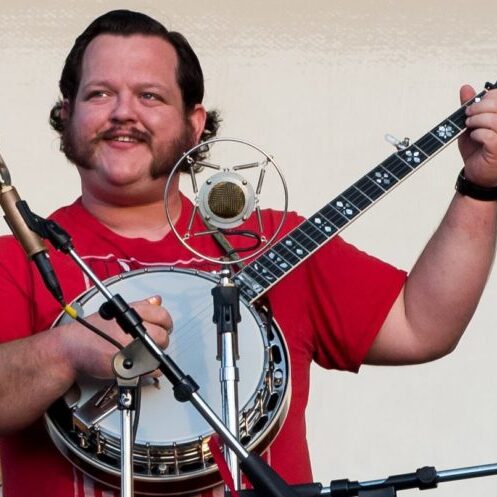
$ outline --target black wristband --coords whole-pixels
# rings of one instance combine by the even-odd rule
[[[486,187],[480,186],[474,183],[467,179],[464,175],[464,167],[459,174],[457,180],[455,187],[456,191],[463,195],[479,200],[488,201],[497,201],[497,187]]]

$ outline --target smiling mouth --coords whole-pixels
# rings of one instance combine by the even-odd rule
[[[115,136],[117,137],[110,138],[109,141],[123,142],[126,143],[137,143],[140,141],[139,140],[130,136]]]
[[[148,134],[137,129],[129,129],[127,130],[121,129],[112,128],[100,134],[97,138],[107,141],[111,142],[126,143],[150,143],[150,137]]]

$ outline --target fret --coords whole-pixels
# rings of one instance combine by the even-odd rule
[[[251,266],[247,266],[245,269],[245,273],[254,281],[262,287],[266,288],[270,286],[275,280],[271,281],[264,276],[264,270],[257,271],[255,267]],[[260,269],[263,266],[259,264]]]
[[[319,243],[314,239],[305,233],[303,229],[304,225],[301,225],[292,232],[292,237],[299,245],[301,247],[309,253],[313,252],[317,248],[324,242]],[[310,229],[319,233],[319,236],[324,236],[319,231],[312,227],[308,229]]]
[[[271,251],[269,251],[265,253],[264,252],[263,256],[258,259],[265,267],[279,278],[283,275],[290,266],[289,264],[282,260],[280,265],[278,262],[280,261],[276,260],[277,256]],[[270,256],[271,253],[274,256]]]
[[[312,240],[319,242],[319,244],[323,243],[328,240],[329,236],[330,236],[337,231],[336,227],[332,226],[324,219],[318,214],[316,214],[300,227],[303,234]]]
[[[413,168],[417,167],[425,161],[429,157],[425,153],[413,145],[403,150],[398,152],[396,155],[400,157],[407,164]]]
[[[234,276],[234,281],[239,285],[242,296],[252,302],[297,265],[349,224],[364,210],[371,206],[387,192],[448,144],[466,128],[465,123],[466,117],[465,108],[483,97],[484,91],[450,115],[411,145],[394,153],[316,213],[293,230],[270,249],[248,265]]]
[[[306,221],[306,222],[294,230],[292,233],[293,238],[303,247],[309,252],[311,252],[315,249],[320,246],[320,244],[327,240],[327,239],[323,234],[313,227]],[[309,231],[317,232],[321,238],[322,236],[323,242],[319,242],[317,241],[304,231],[305,226],[310,226],[306,229]]]
[[[359,212],[354,206],[340,197],[338,197],[324,207],[318,212],[325,217],[330,223],[338,228],[340,228],[346,225],[350,219],[354,218]]]
[[[473,103],[480,101],[483,96],[485,95],[486,91],[482,91],[469,101],[467,102],[460,108],[450,116],[446,119],[457,126],[461,130],[467,127],[465,123],[466,119],[466,112],[465,114],[466,107],[470,106]]]
[[[295,265],[301,261],[301,258],[295,255],[285,247],[285,245],[281,243],[277,243],[273,248],[274,252],[275,252],[282,257],[285,261],[289,262],[292,266]]]
[[[377,200],[379,198],[384,194],[385,190],[376,184],[375,180],[370,178],[366,175],[353,185],[360,190],[364,194],[373,201]]]
[[[273,262],[268,256],[267,258],[267,253],[264,253],[262,256],[257,259],[259,263],[263,265],[265,267],[274,275],[278,278],[279,278],[286,273],[282,270],[276,265]],[[249,266],[248,264],[246,268]]]
[[[253,299],[257,297],[259,293],[250,288],[242,276],[245,276],[240,274],[235,277],[234,278],[234,282],[238,285],[240,292],[242,298],[249,302]]]
[[[450,142],[455,136],[459,133],[460,129],[456,124],[449,120],[446,120],[433,129],[431,132],[436,138],[444,143]]]
[[[277,253],[273,248],[266,252],[268,260],[269,259],[273,264],[272,268],[273,267],[277,267],[284,272],[286,272],[290,269],[292,268],[292,264],[287,260]]]
[[[375,168],[369,173],[368,172],[367,177],[383,190],[382,194],[387,191],[392,187],[398,182],[397,178],[393,176],[390,172],[385,169],[380,165]]]
[[[247,275],[246,270],[248,266],[241,271],[233,277],[234,281],[239,284],[239,287],[242,294],[244,296],[249,300],[253,299],[255,297],[265,291],[265,288],[260,285],[255,281]]]
[[[459,128],[463,130],[466,126],[465,124],[466,118],[466,114],[465,112],[466,106],[464,106],[459,109],[446,120],[449,121]]]
[[[341,194],[348,201],[358,208],[358,209],[363,210],[370,205],[371,205],[372,201],[366,196],[357,188],[355,186],[351,186],[351,187]]]
[[[413,171],[413,169],[402,161],[396,154],[392,154],[391,156],[384,161],[381,165],[382,167],[392,174],[399,180],[403,178]]]
[[[323,216],[319,215],[315,215],[312,220],[313,222],[312,227],[320,232],[321,235],[327,240],[332,236],[340,230],[337,227],[328,222]]]
[[[444,142],[437,138],[436,131],[437,128],[434,129],[417,141],[415,143],[416,146],[426,154],[430,156],[440,149],[444,146]]]
[[[256,298],[259,294],[248,287],[245,284],[241,279],[236,279],[235,277],[235,281],[238,285],[240,289],[240,293],[242,298],[248,302],[252,301],[255,297]]]
[[[358,215],[361,211],[352,203],[347,201],[343,195],[340,195],[333,200],[329,205],[333,207],[337,211],[344,217],[347,219],[347,223]]]
[[[256,260],[249,266],[252,268],[258,273],[260,273],[263,275],[264,279],[271,283],[274,283],[277,279],[277,278],[268,268],[264,266]],[[247,268],[249,267],[248,265]]]
[[[480,92],[480,93],[476,95],[470,100],[463,105],[466,107],[476,102],[479,102],[484,97],[488,90],[497,88],[497,84],[492,84],[488,83],[485,85],[486,89]]]
[[[307,248],[301,244],[294,238],[292,237],[292,233],[283,239],[280,243],[284,244],[286,248],[294,254],[301,259],[308,255],[311,250],[307,250]],[[315,244],[315,247],[319,245]]]
[[[341,226],[344,226],[347,222],[346,218],[342,216],[328,204],[325,206],[312,217],[312,223],[313,227],[317,228],[327,239],[333,234],[339,230]]]

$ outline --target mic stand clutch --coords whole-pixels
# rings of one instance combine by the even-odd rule
[[[113,361],[113,369],[117,379],[118,389],[118,409],[121,414],[121,497],[132,497],[133,495],[133,416],[135,415],[140,376],[156,370],[159,364],[147,351],[139,340],[135,339],[115,355]],[[107,319],[105,306],[102,311]]]

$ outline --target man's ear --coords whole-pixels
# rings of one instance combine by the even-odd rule
[[[70,104],[68,99],[64,99],[61,104],[60,113],[60,117],[62,121],[66,121],[70,116]]]
[[[192,111],[188,114],[188,120],[191,126],[196,144],[198,143],[202,134],[203,133],[207,117],[207,113],[204,106],[201,104],[196,104]]]

